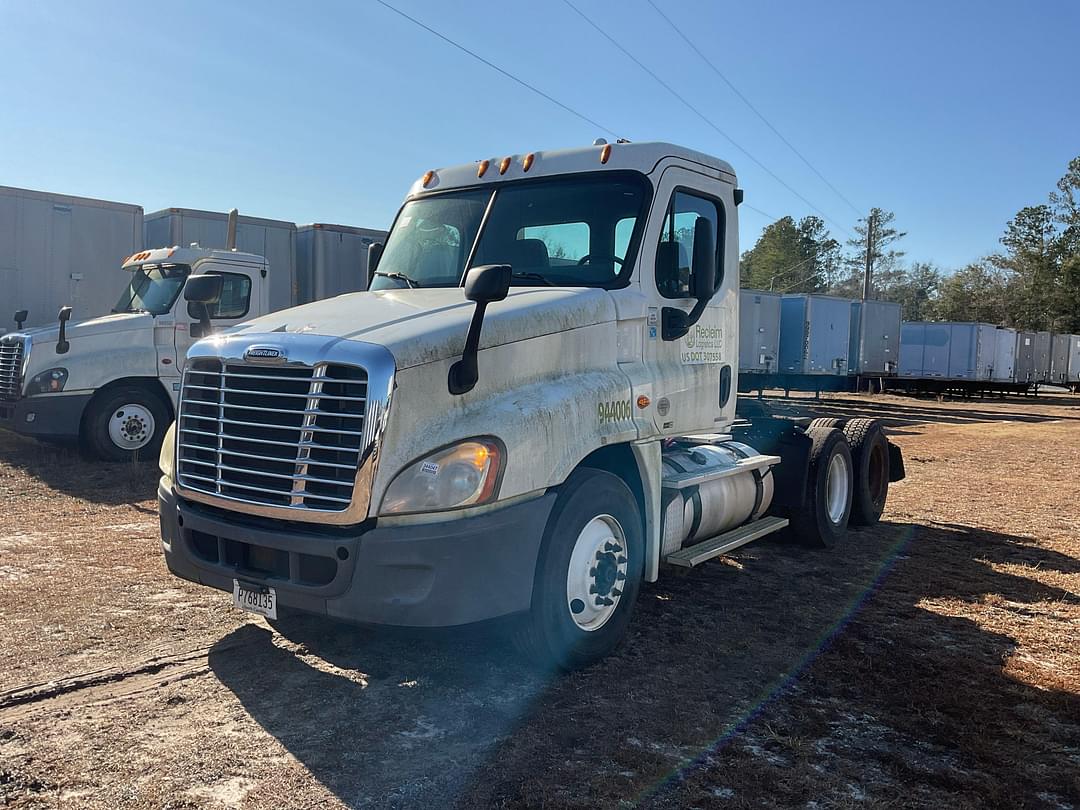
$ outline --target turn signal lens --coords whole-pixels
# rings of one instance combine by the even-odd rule
[[[640,395],[637,399],[637,407],[640,409],[645,409],[652,403],[649,397],[645,395]]]

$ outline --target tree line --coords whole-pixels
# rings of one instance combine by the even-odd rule
[[[950,273],[926,262],[905,262],[902,241],[907,233],[898,229],[894,213],[877,207],[855,225],[856,237],[843,244],[832,236],[823,220],[815,216],[780,218],[766,227],[753,247],[742,254],[740,275],[742,287],[783,292],[825,293],[855,298],[861,297],[867,252],[872,264],[872,297],[901,303],[905,320],[980,321],[1024,330],[1080,333],[1080,156],[1073,159],[1044,204],[1023,207],[1007,224],[1000,241],[1002,249]]]

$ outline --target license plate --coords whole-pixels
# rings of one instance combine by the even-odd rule
[[[233,602],[235,607],[273,619],[277,619],[277,608],[276,589],[244,583],[234,579]]]

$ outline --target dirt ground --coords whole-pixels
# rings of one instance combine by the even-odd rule
[[[0,433],[0,806],[21,808],[564,807],[1080,807],[1080,397],[944,402],[877,395],[797,403],[827,416],[874,410],[906,455],[908,479],[892,488],[884,521],[827,552],[810,552],[772,538],[690,571],[665,570],[660,583],[644,588],[628,644],[600,666],[570,676],[535,671],[519,659],[495,627],[432,633],[395,633],[304,623],[283,635],[231,608],[230,596],[169,577],[159,551],[153,468],[86,464],[72,454]]]

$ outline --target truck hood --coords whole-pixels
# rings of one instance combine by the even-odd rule
[[[352,293],[263,316],[228,330],[228,334],[262,334],[273,332],[316,334],[384,345],[393,355],[397,368],[401,369],[454,357],[461,353],[476,304],[466,299],[462,288],[433,288]],[[482,349],[616,320],[614,301],[606,290],[595,288],[522,288],[512,288],[506,300],[488,305],[479,344]]]
[[[72,342],[82,338],[138,329],[147,329],[153,326],[153,316],[148,313],[118,313],[77,322],[69,321],[66,328],[67,339]],[[26,330],[17,334],[29,335],[35,345],[58,341],[59,323]]]

